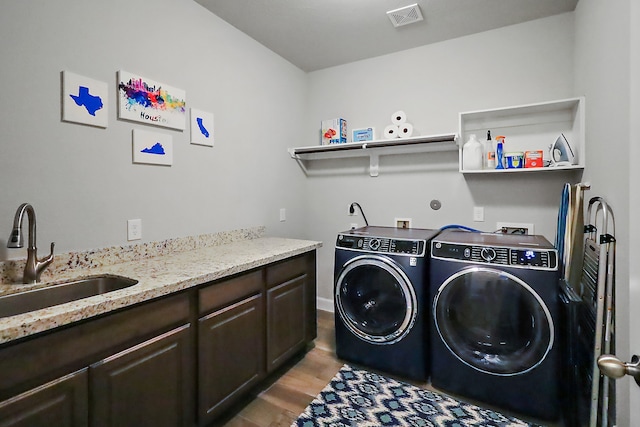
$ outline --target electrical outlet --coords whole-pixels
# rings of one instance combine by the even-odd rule
[[[132,219],[127,221],[127,237],[128,241],[136,240],[140,240],[142,236],[141,231],[141,219]]]
[[[497,222],[496,227],[498,232],[501,232],[505,234],[528,234],[530,235],[535,234],[534,223],[523,223],[501,222]]]
[[[280,222],[282,222],[286,221],[286,208],[281,208],[280,211]]]
[[[358,211],[354,205],[350,204],[349,205],[347,210],[349,216],[356,216],[358,215]]]
[[[476,222],[484,222],[484,207],[480,207],[476,206],[473,209],[473,221]]]
[[[395,217],[394,222],[396,228],[411,228],[411,224],[412,220],[411,218],[396,218]]]

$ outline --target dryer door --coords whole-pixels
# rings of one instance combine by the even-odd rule
[[[407,277],[398,265],[388,258],[374,255],[366,255],[354,258],[345,264],[336,279],[335,294],[335,305],[340,317],[348,329],[357,336],[368,342],[378,344],[392,344],[400,340],[409,332],[415,321],[417,314],[417,304],[415,292]]]
[[[471,367],[480,371],[497,375],[515,375],[527,372],[539,365],[545,358],[554,343],[554,327],[552,318],[548,309],[537,293],[527,284],[515,276],[506,272],[489,268],[476,267],[462,270],[448,278],[440,287],[433,303],[433,312],[436,329],[448,349],[461,361]]]

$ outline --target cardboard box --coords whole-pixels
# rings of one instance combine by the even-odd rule
[[[524,168],[534,168],[543,167],[543,150],[534,150],[532,151],[525,151],[524,158]]]
[[[337,144],[346,143],[347,141],[347,124],[346,120],[341,118],[325,120],[321,121],[321,139],[322,137],[321,145]]]
[[[370,128],[354,129],[352,131],[352,142],[374,141],[375,137],[375,128],[369,127]]]

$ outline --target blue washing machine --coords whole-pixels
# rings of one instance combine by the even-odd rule
[[[346,361],[411,379],[425,381],[428,376],[428,317],[429,313],[428,282],[429,246],[431,239],[438,234],[438,230],[414,229],[369,226],[340,233],[337,238],[335,254],[334,289],[336,347],[337,356]]]
[[[558,390],[559,386],[560,340],[558,336],[559,318],[558,256],[554,246],[541,236],[474,233],[447,229],[432,241],[430,274],[432,302],[431,309],[431,383],[436,388],[539,419],[554,420],[559,417]]]

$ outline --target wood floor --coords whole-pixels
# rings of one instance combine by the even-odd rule
[[[213,427],[289,427],[298,416],[329,382],[341,368],[344,362],[337,359],[335,352],[334,317],[333,313],[318,310],[318,336],[315,341],[315,346],[301,358],[283,367],[276,375],[272,383],[267,384],[230,410],[225,418],[219,420]],[[514,414],[510,414],[535,424],[551,427],[562,427],[562,423],[544,423],[539,420],[529,419]],[[423,388],[433,389],[429,383],[419,383],[405,379],[401,379]],[[467,399],[462,399],[489,408],[490,406]],[[498,408],[492,408],[505,414],[509,413]]]
[[[263,389],[249,401],[242,402],[235,408],[231,412],[226,419],[221,420],[215,426],[234,427],[289,427],[306,407],[330,381],[344,364],[335,357],[335,346],[333,313],[318,310],[318,336],[315,341],[315,346],[300,359],[284,367],[281,376],[271,384],[266,384]]]

